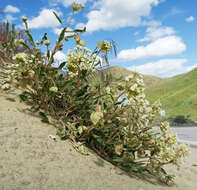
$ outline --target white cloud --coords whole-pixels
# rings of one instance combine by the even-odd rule
[[[137,41],[140,42],[153,41],[165,36],[169,36],[175,34],[175,32],[173,28],[169,27],[148,27],[146,31],[147,33],[145,37]]]
[[[100,5],[99,9],[90,11],[87,15],[88,21],[86,25],[87,27],[87,31],[91,31],[90,32],[103,29],[104,30],[108,30],[131,26],[138,26],[143,23],[142,22],[142,17],[148,17],[150,14],[152,7],[158,5],[160,1],[158,0],[139,0],[135,1],[127,0],[101,0],[96,4]]]
[[[188,17],[184,20],[187,22],[192,22],[196,19],[192,16]]]
[[[28,20],[29,29],[30,28],[51,28],[49,27],[53,28],[59,26],[60,24],[59,22],[53,13],[53,11],[55,11],[59,17],[62,13],[60,12],[56,12],[55,10],[51,9],[42,9],[40,13],[39,12],[39,16],[32,18],[34,19]]]
[[[62,28],[54,28],[53,31],[55,34],[60,35],[60,34],[62,30]]]
[[[7,16],[6,14],[5,21],[11,22],[17,19],[11,15],[8,14]]]
[[[7,5],[4,10],[4,12],[15,13],[16,13],[20,12],[20,8],[19,10],[18,8],[11,5]]]
[[[138,31],[134,33],[134,37],[135,36],[139,35],[139,31]]]
[[[168,36],[163,38],[157,39],[158,40],[152,42],[146,46],[140,46],[134,49],[129,49],[120,51],[120,52],[118,55],[118,59],[127,60],[133,60],[147,58],[159,57],[172,55],[176,55],[181,53],[186,50],[186,46],[179,37],[175,36]]]
[[[180,74],[185,73],[193,69],[193,68],[197,66],[197,65],[189,66],[185,66],[184,64],[188,61],[185,59],[164,59],[156,62],[151,62],[143,65],[137,66],[132,66],[128,68],[130,70],[139,72],[146,75],[151,75],[161,77],[171,77]]]
[[[67,57],[66,54],[62,53],[64,52],[59,51],[55,53],[54,57],[54,61],[53,65],[54,67],[58,67],[62,62],[66,61]]]
[[[83,23],[78,23],[76,26],[77,29],[83,29],[86,25]]]
[[[60,3],[62,4],[66,7],[70,6],[73,2],[77,3],[84,4],[88,1],[92,1],[90,0],[49,0],[49,3],[52,5],[56,5]]]

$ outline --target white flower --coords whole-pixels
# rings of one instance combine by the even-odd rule
[[[87,131],[87,127],[85,126],[79,126],[78,130],[79,134],[82,134],[86,129]]]
[[[71,49],[68,49],[67,54],[70,55],[73,53]]]
[[[101,112],[93,112],[90,117],[90,118],[94,125],[95,124],[96,125],[99,121],[99,120],[103,118],[103,113]]]
[[[15,39],[14,41],[15,45],[19,46],[20,45],[24,43],[25,43],[23,39]]]
[[[166,133],[168,131],[169,127],[170,127],[168,122],[163,122],[162,124],[161,122],[160,130],[164,133]]]
[[[58,91],[58,88],[54,86],[55,87],[52,87],[48,90],[55,93],[59,92]]]
[[[83,49],[89,53],[92,51],[86,47]]]
[[[133,74],[126,76],[125,79],[126,81],[130,81],[131,78],[132,80],[134,76],[133,75]]]
[[[7,84],[2,85],[1,89],[2,87],[2,90],[6,90],[5,91],[10,89],[11,88],[10,84],[6,83]]]
[[[131,91],[135,91],[137,89],[138,85],[136,84],[135,84],[131,86],[130,89]]]
[[[21,62],[26,62],[28,58],[28,55],[27,54],[22,52],[23,53],[19,53],[14,56],[13,55],[13,60],[15,60]]]
[[[123,145],[122,144],[120,145],[116,145],[115,148],[115,152],[117,155],[121,155],[121,154],[123,150]]]
[[[108,94],[110,93],[111,89],[110,87],[106,87],[105,89]]]
[[[35,73],[33,70],[30,70],[29,73],[30,77],[33,77]]]

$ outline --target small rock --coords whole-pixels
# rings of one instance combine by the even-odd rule
[[[55,141],[56,141],[56,136],[52,135],[49,135],[48,137]]]

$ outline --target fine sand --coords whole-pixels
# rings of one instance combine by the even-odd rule
[[[191,149],[191,154],[178,172],[174,167],[168,167],[168,171],[176,174],[177,175],[174,186],[168,186],[161,184],[152,178],[147,176],[141,177],[133,176],[129,176],[118,168],[103,160],[93,153],[87,156],[84,156],[74,150],[69,141],[60,141],[58,137],[56,142],[48,137],[50,135],[56,135],[56,131],[53,126],[42,123],[39,118],[29,112],[27,106],[22,103],[20,103],[15,93],[4,94],[0,90],[0,190],[197,190],[197,149]]]

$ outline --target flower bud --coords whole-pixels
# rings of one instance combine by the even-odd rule
[[[81,8],[84,8],[84,5],[76,3],[72,3],[73,12],[74,11],[79,12],[83,9]]]
[[[39,45],[40,45],[40,43],[37,39],[36,41],[36,44]]]
[[[48,46],[50,45],[50,40],[45,40],[45,45]]]
[[[79,45],[84,46],[85,46],[85,41],[84,40],[80,40],[79,43]]]
[[[75,35],[74,38],[77,44],[78,43],[80,42],[80,37],[77,35]]]
[[[27,21],[27,17],[23,16],[22,15],[21,20],[23,20],[25,23]]]
[[[115,148],[115,153],[120,156],[123,150],[123,145],[122,144],[120,145],[116,145]]]

